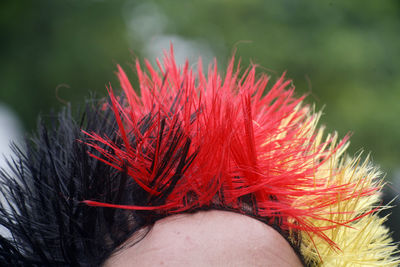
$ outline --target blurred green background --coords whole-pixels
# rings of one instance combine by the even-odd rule
[[[315,103],[318,109],[325,107],[322,123],[327,125],[330,131],[336,128],[342,137],[349,132],[353,133],[350,155],[363,150],[371,153],[374,162],[381,166],[391,184],[386,191],[385,199],[389,199],[399,194],[400,184],[400,88],[400,0],[370,1],[323,1],[319,0],[299,1],[293,0],[271,1],[256,0],[148,1],[120,0],[109,1],[93,0],[50,0],[22,1],[2,0],[0,4],[0,63],[0,103],[9,107],[18,115],[26,131],[32,131],[35,126],[38,114],[45,114],[67,102],[81,104],[91,91],[105,96],[105,85],[110,82],[118,88],[114,72],[118,62],[127,70],[137,56],[140,60],[146,57],[152,60],[161,54],[162,48],[168,48],[171,41],[174,45],[177,56],[180,61],[186,56],[193,60],[202,55],[207,63],[215,56],[222,70],[235,49],[244,64],[254,62],[261,66],[259,70],[268,72],[274,80],[287,70],[287,77],[293,79],[298,95],[308,93],[307,103]],[[400,224],[400,211],[395,210],[391,220],[393,225]],[[130,77],[135,82],[134,71],[128,71]]]

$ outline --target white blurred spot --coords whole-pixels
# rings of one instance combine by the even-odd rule
[[[207,67],[214,57],[210,47],[206,43],[199,40],[190,40],[174,35],[161,35],[152,39],[147,46],[145,46],[144,50],[146,57],[152,59],[156,58],[163,59],[163,51],[169,51],[170,45],[171,44],[173,45],[175,58],[177,65],[183,65],[187,59],[192,66],[198,62],[199,57],[202,57],[203,66]]]
[[[167,17],[163,14],[155,4],[150,1],[148,1],[139,5],[133,6],[132,3],[128,3],[128,5],[124,7],[123,13],[128,30],[128,35],[131,39],[135,40],[140,39],[141,41],[145,41],[149,40],[155,36],[161,34],[165,31],[165,27],[168,21]]]
[[[11,142],[18,144],[22,144],[22,127],[20,122],[16,115],[8,108],[4,105],[0,104],[0,168],[6,171],[9,169],[6,159],[10,159],[13,157],[13,153],[10,147]],[[12,235],[4,227],[0,226],[0,234],[4,237],[9,237]],[[5,202],[4,197],[0,194],[0,202],[6,207],[10,206]]]
[[[204,39],[188,39],[175,34],[167,34],[165,33],[168,23],[168,18],[156,4],[150,1],[137,5],[128,4],[123,11],[128,30],[128,36],[134,49],[135,43],[141,43],[142,51],[147,59],[154,64],[156,58],[162,59],[164,50],[169,51],[171,43],[173,45],[176,62],[179,65],[183,65],[186,59],[188,59],[190,63],[195,68],[200,56],[202,58],[203,66],[206,68],[212,62],[214,55],[210,46]]]
[[[0,168],[7,168],[6,159],[7,158],[11,157],[13,153],[10,147],[11,141],[17,144],[21,144],[22,138],[22,127],[20,122],[16,114],[12,112],[9,108],[4,105],[0,103]]]

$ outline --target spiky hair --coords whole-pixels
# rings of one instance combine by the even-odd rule
[[[124,93],[117,97],[109,86],[109,101],[88,102],[85,112],[78,123],[74,120],[68,107],[53,119],[50,128],[40,124],[38,135],[27,142],[26,152],[17,149],[18,158],[10,164],[11,172],[1,172],[1,191],[6,201],[1,204],[0,224],[11,232],[11,237],[0,237],[0,259],[3,264],[94,266],[100,264],[133,234],[160,219],[174,214],[213,209],[227,210],[248,215],[274,227],[289,241],[306,265],[333,266],[380,264],[384,266],[397,265],[396,248],[377,214],[381,184],[379,172],[366,161],[348,158],[344,153],[348,145],[347,136],[340,141],[335,133],[323,138],[323,128],[316,127],[320,114],[302,103],[304,97],[295,98],[293,85],[282,76],[267,90],[269,77],[265,74],[257,75],[255,66],[251,66],[241,74],[239,64],[235,67],[233,58],[229,64],[224,79],[218,74],[216,62],[204,75],[200,60],[195,73],[187,64],[177,66],[171,49],[157,71],[146,61],[147,72],[142,71],[140,64],[136,63],[140,93],[136,93],[122,68],[118,66],[118,76]]]

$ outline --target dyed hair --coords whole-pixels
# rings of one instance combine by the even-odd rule
[[[0,237],[0,265],[67,266],[98,266],[140,229],[151,227],[156,221],[171,215],[213,209],[226,210],[250,216],[273,227],[285,237],[299,255],[306,266],[334,266],[379,264],[385,266],[396,266],[399,262],[395,254],[397,250],[383,224],[385,218],[379,218],[379,191],[382,185],[379,171],[366,160],[361,161],[359,156],[353,159],[345,155],[348,136],[340,140],[335,132],[324,138],[323,127],[317,127],[320,114],[302,103],[304,97],[296,98],[291,81],[279,78],[273,86],[268,86],[269,77],[264,74],[257,75],[255,65],[241,71],[232,58],[223,79],[218,72],[215,62],[204,75],[200,60],[195,73],[187,64],[177,67],[171,48],[170,54],[165,54],[163,65],[157,60],[158,72],[146,61],[146,73],[136,63],[140,94],[136,93],[122,68],[118,66],[118,76],[123,93],[117,97],[109,85],[109,100],[89,100],[83,113],[76,121],[68,106],[60,114],[49,117],[48,127],[42,121],[38,127],[38,133],[27,141],[24,150],[14,147],[17,157],[9,163],[10,171],[0,173],[0,191],[4,198],[0,208],[0,224],[11,233]]]

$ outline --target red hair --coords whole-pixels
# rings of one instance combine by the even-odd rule
[[[360,190],[355,190],[363,180],[339,184],[329,178],[336,169],[328,169],[326,163],[344,148],[347,137],[335,145],[336,136],[329,137],[325,142],[320,142],[321,135],[315,129],[319,114],[313,114],[309,106],[300,105],[304,97],[296,98],[291,81],[281,76],[268,91],[269,78],[266,74],[256,75],[256,66],[249,66],[242,75],[239,64],[235,67],[234,58],[230,61],[224,79],[218,74],[216,62],[205,75],[200,59],[196,74],[187,62],[182,67],[176,65],[172,48],[169,55],[165,54],[163,65],[158,61],[158,72],[146,61],[147,72],[143,71],[137,61],[136,66],[139,82],[139,95],[135,92],[124,71],[118,66],[118,77],[125,96],[122,101],[114,96],[113,89],[109,87],[110,103],[107,107],[114,111],[118,126],[118,131],[121,142],[117,144],[105,136],[101,136],[93,132],[87,133],[91,140],[88,145],[99,151],[102,156],[93,156],[120,171],[126,172],[133,181],[148,193],[148,198],[153,200],[151,205],[121,205],[114,203],[102,203],[90,200],[85,201],[88,205],[138,210],[150,210],[166,215],[211,208],[221,208],[249,214],[288,233],[303,231],[315,234],[335,246],[323,231],[350,223],[366,213],[347,221],[331,221],[326,207],[351,199],[368,195],[376,191],[377,187],[364,187]],[[329,226],[318,226],[317,220],[330,221]],[[144,122],[150,121],[151,127],[143,129]],[[317,172],[326,174],[316,176]]]

